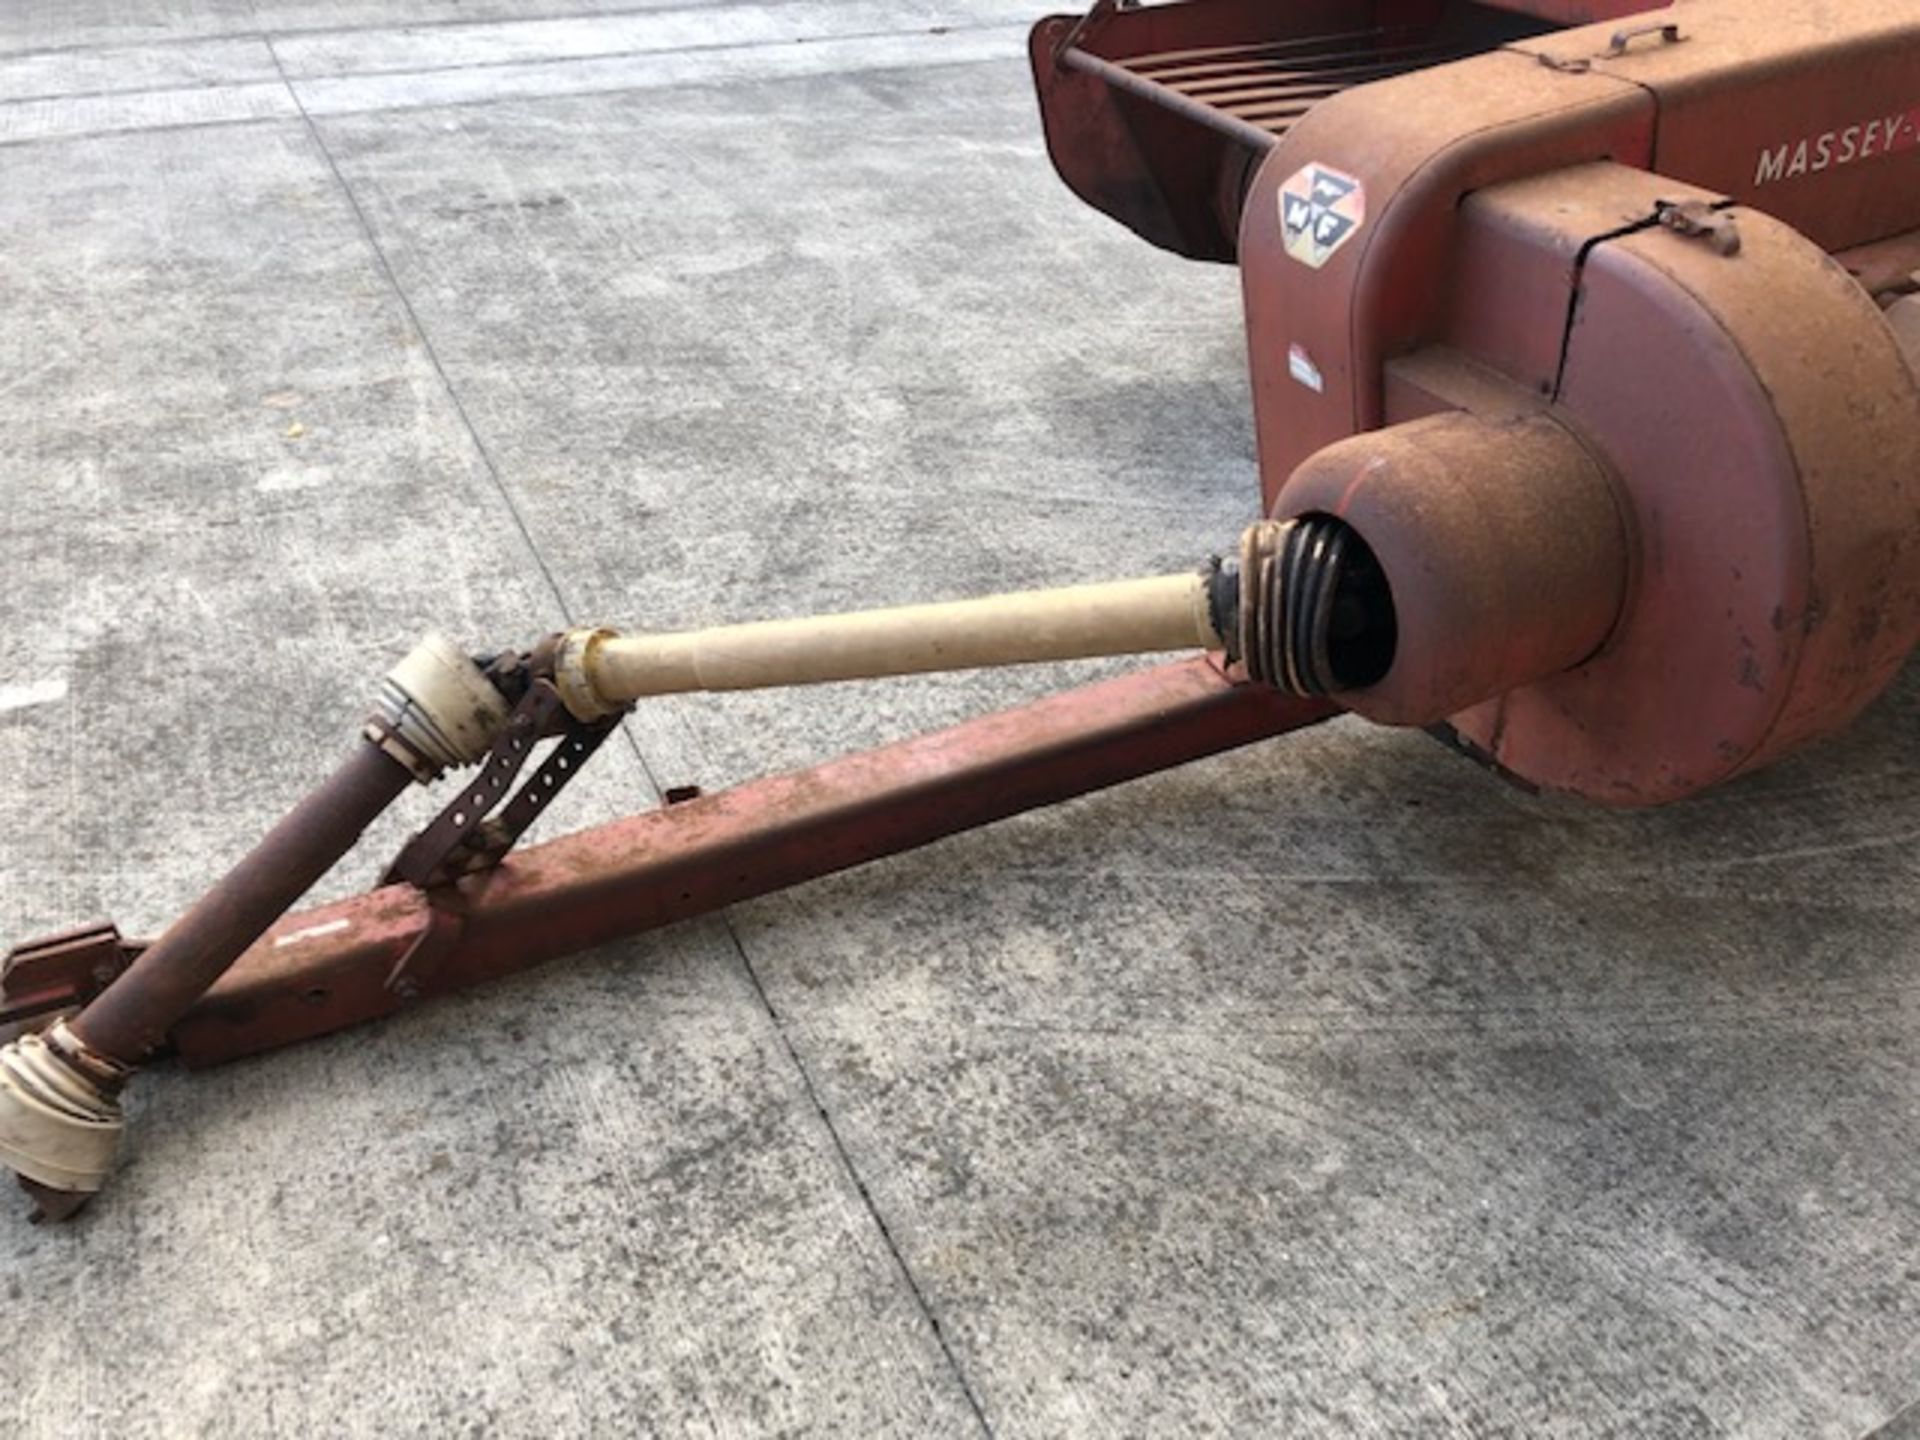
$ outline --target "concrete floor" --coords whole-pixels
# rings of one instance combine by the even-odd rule
[[[625,944],[361,1031],[198,1076],[163,1065],[139,1083],[123,1172],[79,1224],[54,1230],[0,1214],[0,1371],[17,1435],[544,1434],[1914,1436],[1920,1425],[1920,777],[1920,677],[1910,675],[1849,738],[1694,805],[1622,817],[1510,792],[1423,739],[1341,722]],[[0,935],[19,938],[109,914],[133,934],[158,929],[343,750],[383,668],[430,624],[478,645],[520,643],[569,620],[671,626],[1185,566],[1228,540],[1256,505],[1235,276],[1162,257],[1072,200],[1044,158],[1021,49],[1035,0],[650,7],[631,0],[76,0],[0,7]],[[647,705],[552,818],[551,831],[976,713],[1089,674],[1084,668]],[[434,802],[420,795],[373,843],[385,852]],[[366,883],[373,853],[325,884],[331,896]]]

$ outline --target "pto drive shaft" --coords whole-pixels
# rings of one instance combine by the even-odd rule
[[[535,714],[568,711],[553,723],[601,727],[641,697],[679,692],[793,685],[922,672],[1190,649],[1223,650],[1259,679],[1301,695],[1367,682],[1390,643],[1392,614],[1365,547],[1335,520],[1256,524],[1246,534],[1236,563],[1212,562],[1192,573],[937,604],[656,635],[622,636],[605,629],[570,630],[524,655],[499,657],[485,669],[436,636],[425,641],[389,675],[363,746],[134,963],[77,1014],[0,1049],[0,1161],[15,1170],[43,1214],[59,1218],[79,1208],[104,1183],[123,1127],[119,1090],[199,997],[357,841],[362,832],[409,784],[485,760],[480,779],[419,839],[430,842],[450,817],[463,838],[497,804],[524,754]],[[450,872],[435,868],[407,876],[430,889]]]
[[[1262,522],[1245,532],[1235,565],[1212,561],[1197,572],[942,603],[649,635],[621,635],[609,630],[573,630],[561,637],[554,680],[569,710],[582,721],[604,717],[639,699],[673,693],[768,688],[909,674],[1190,649],[1220,650],[1247,663],[1252,676],[1300,694],[1324,694],[1376,680],[1390,656],[1394,623],[1389,600],[1364,543],[1336,519],[1309,517],[1298,521]]]
[[[625,636],[606,630],[573,631],[564,638],[556,666],[556,681],[570,710],[585,719],[643,698],[672,693],[778,687],[939,671],[1199,648],[1222,648],[1220,622],[1213,617],[1213,574],[1193,573],[935,604],[720,627],[690,632]]]

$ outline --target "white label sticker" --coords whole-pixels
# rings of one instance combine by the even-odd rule
[[[1288,359],[1289,373],[1295,381],[1317,393],[1324,393],[1324,377],[1310,355],[1302,345],[1295,343],[1289,346]]]

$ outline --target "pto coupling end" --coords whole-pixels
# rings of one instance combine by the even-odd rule
[[[422,783],[429,783],[446,770],[473,764],[483,758],[509,716],[507,700],[481,667],[443,635],[431,633],[391,670],[381,685],[375,714],[368,724],[366,737],[403,765]]]
[[[1249,679],[1304,698],[1341,695],[1376,683],[1392,664],[1397,644],[1398,623],[1391,594],[1369,547],[1345,522],[1325,514],[1259,522],[1244,531],[1235,561],[1214,561],[1206,577],[1213,626],[1222,637],[1228,661],[1244,665]]]
[[[45,1032],[22,1035],[0,1050],[0,1162],[13,1170],[37,1207],[36,1219],[63,1219],[77,1210],[101,1188],[112,1166],[125,1125],[118,1093],[131,1069],[82,1043],[62,1020]]]

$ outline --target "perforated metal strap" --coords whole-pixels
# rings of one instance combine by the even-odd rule
[[[497,865],[618,723],[624,711],[595,722],[581,722],[570,716],[550,680],[537,679],[520,700],[474,776],[430,824],[411,839],[384,873],[382,884],[407,883],[427,890]],[[553,751],[510,800],[507,793],[540,739],[557,726],[559,739]]]

